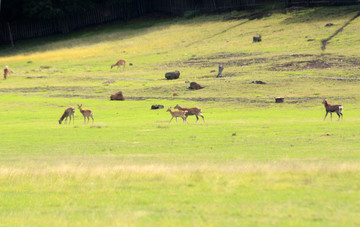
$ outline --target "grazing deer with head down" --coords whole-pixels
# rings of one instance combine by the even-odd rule
[[[340,120],[340,118],[343,118],[343,115],[341,111],[342,111],[343,107],[342,105],[336,104],[329,104],[327,101],[327,99],[324,99],[323,101],[324,107],[325,105],[326,113],[324,119],[325,120],[327,116],[327,115],[330,111],[331,117],[331,121],[332,119],[332,113],[335,112],[338,116],[339,117],[338,120]]]
[[[124,59],[122,59],[120,60],[116,62],[118,63],[111,65],[111,69],[116,66],[118,66],[118,70],[122,64],[123,68],[123,72],[125,70],[126,60]]]
[[[7,76],[11,71],[9,67],[10,66],[5,66],[4,71],[4,79],[7,79]]]
[[[177,118],[180,117],[183,119],[183,122],[186,122],[186,117],[187,119],[186,115],[187,111],[172,111],[170,107],[169,107],[167,111],[167,112],[171,112],[169,113],[173,116],[172,117],[169,123],[170,123],[175,116],[177,122]]]
[[[93,118],[92,119],[93,124],[94,122],[93,114],[92,110],[89,109],[85,110],[82,109],[82,104],[79,105],[78,103],[78,107],[80,111],[84,118],[84,122],[86,125],[86,119],[87,117],[89,123],[89,117]]]
[[[202,112],[200,108],[196,107],[187,108],[183,108],[181,107],[177,104],[174,108],[179,110],[186,111],[187,111],[186,114],[186,118],[190,115],[195,115],[197,119],[197,122],[199,118],[198,116],[202,117],[202,118],[204,122],[204,116],[200,113]]]
[[[70,119],[69,123],[71,123],[71,117],[73,120],[73,125],[74,123],[74,118],[75,108],[71,107],[70,107],[66,109],[63,114],[59,120],[59,123],[60,125],[65,118],[65,125],[67,122],[67,118],[70,117]]]

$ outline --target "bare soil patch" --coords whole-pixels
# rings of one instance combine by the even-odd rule
[[[360,57],[350,57],[341,55],[321,54],[323,55],[301,54],[282,55],[267,57],[262,57],[258,54],[244,53],[220,53],[215,55],[210,56],[192,57],[183,62],[175,62],[165,63],[166,66],[175,67],[194,67],[205,68],[216,67],[220,64],[223,64],[227,67],[232,66],[241,67],[254,65],[258,65],[262,67],[267,66],[269,71],[293,71],[300,70],[319,69],[342,68],[354,68],[360,67]],[[229,71],[226,76],[229,76]]]
[[[236,66],[240,67],[254,65],[267,65],[269,66],[268,70],[273,71],[292,71],[296,70],[319,69],[327,69],[336,67],[341,68],[351,68],[360,66],[360,58],[356,57],[349,57],[341,55],[321,54],[323,55],[301,54],[282,55],[269,57],[262,57],[258,54],[244,53],[220,53],[212,56],[192,57],[183,62],[174,62],[166,63],[167,66],[178,67],[198,67],[202,68],[209,67],[214,67],[223,64],[227,66]]]
[[[281,71],[286,70],[284,71],[293,70],[312,69],[321,69],[330,68],[334,65],[331,63],[330,63],[320,60],[313,60],[309,61],[299,61],[291,62],[283,64],[279,64],[272,68],[270,69],[276,71]]]
[[[269,70],[274,71],[293,71],[298,70],[317,69],[340,68],[346,68],[359,67],[360,65],[360,59],[358,58],[351,58],[343,56],[335,56],[329,55],[325,57],[319,57],[318,59],[301,61],[292,61],[284,63],[278,64],[276,64],[269,69]]]

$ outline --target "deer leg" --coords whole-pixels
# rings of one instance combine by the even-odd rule
[[[328,114],[328,112],[326,112],[324,119],[325,120]]]
[[[204,122],[204,116],[201,114],[199,114],[200,118],[201,116]]]
[[[338,113],[340,112],[336,112],[338,116],[338,122],[340,120],[340,116],[342,116]]]
[[[331,122],[332,120],[332,112],[330,112],[331,116]]]
[[[170,123],[174,117],[173,116],[169,122]]]
[[[92,115],[91,114],[92,122],[93,123],[94,123],[94,119]]]

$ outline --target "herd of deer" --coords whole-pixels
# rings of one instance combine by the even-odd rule
[[[187,108],[183,108],[177,105],[173,108],[178,109],[178,111],[172,111],[171,108],[168,108],[167,112],[170,112],[171,116],[170,123],[175,116],[177,122],[177,119],[179,117],[183,119],[183,122],[186,122],[188,115],[195,115],[198,122],[199,116],[204,120],[204,116],[203,116],[200,108],[196,107]],[[332,113],[336,112],[339,121],[343,116],[342,111],[344,106],[337,104],[329,104],[326,98],[323,102],[326,112],[324,119],[325,120],[329,112],[332,120]],[[64,113],[59,120],[60,125],[65,118],[65,123],[67,122],[67,118],[73,119],[74,124],[74,118],[75,108],[71,107],[66,109]],[[77,106],[84,118],[84,122],[86,125],[86,117],[89,123],[89,119],[91,116],[93,123],[94,121],[93,114],[92,110],[82,110],[82,104]],[[125,70],[126,60],[122,59],[111,65],[111,69],[116,66],[119,68],[123,65],[123,71]],[[5,66],[4,71],[4,79],[7,79],[8,73],[12,72],[9,67],[10,66]]]

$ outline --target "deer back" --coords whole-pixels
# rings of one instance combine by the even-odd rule
[[[324,99],[323,103],[325,107],[327,112],[334,112],[341,111],[343,107],[341,106],[343,105],[337,104],[329,104],[327,101],[327,99]]]

